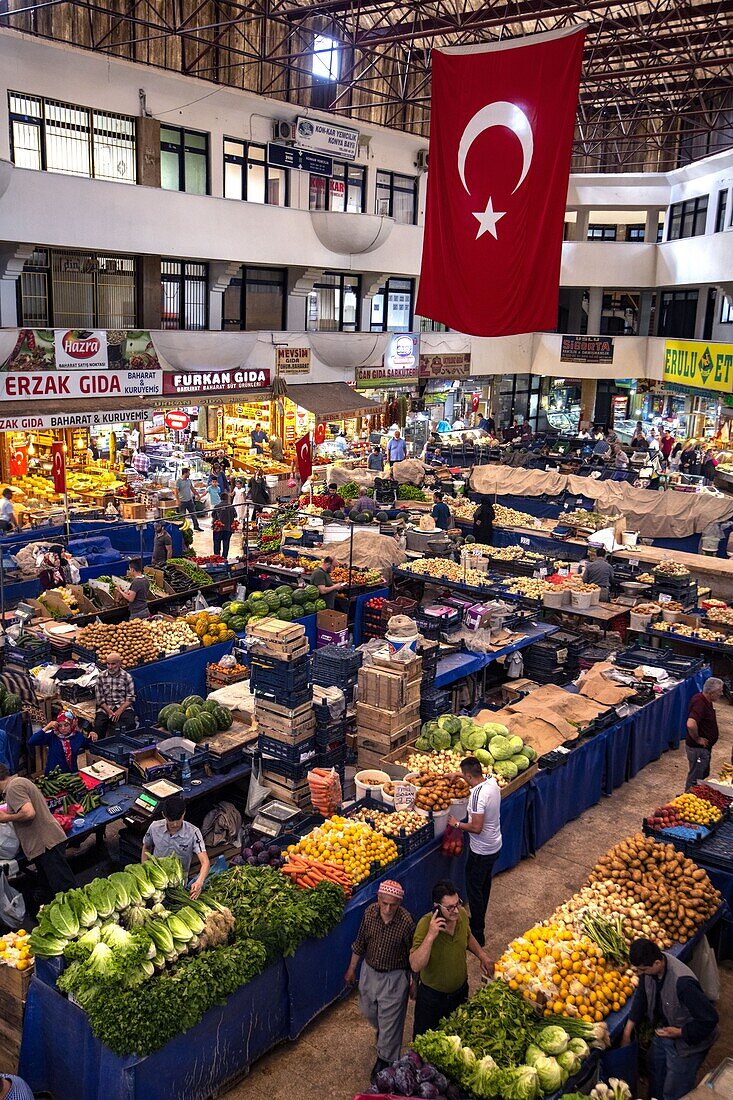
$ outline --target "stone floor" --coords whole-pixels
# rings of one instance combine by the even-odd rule
[[[638,828],[645,813],[682,791],[687,768],[683,749],[667,753],[624,786],[563,829],[532,858],[496,878],[487,923],[487,948],[498,955],[510,940],[550,913],[555,906],[581,886],[590,868],[607,848]],[[355,994],[324,1012],[295,1043],[282,1044],[254,1065],[248,1077],[227,1093],[228,1100],[293,1100],[311,1093],[323,1100],[351,1100],[368,1086],[370,1070],[375,1057],[373,1033],[359,1012]],[[706,1068],[711,1068],[723,1058],[733,1056],[733,963],[721,968],[721,1037],[713,1049]],[[725,703],[718,704],[721,738],[715,752],[714,765],[730,759],[733,742],[733,709]],[[472,989],[479,981],[478,967],[470,967]],[[408,1016],[406,1036],[412,1027]]]

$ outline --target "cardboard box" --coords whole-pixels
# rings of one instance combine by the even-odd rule
[[[121,517],[126,520],[145,520],[147,517],[147,506],[143,503],[127,501],[122,501],[120,504]]]
[[[317,647],[331,644],[341,646],[349,643],[348,619],[346,614],[332,610],[326,610],[317,613]]]
[[[393,712],[402,710],[408,706],[420,702],[421,692],[421,679],[411,682],[407,678],[407,672],[372,666],[361,667],[358,671],[358,682],[359,700],[364,703]]]

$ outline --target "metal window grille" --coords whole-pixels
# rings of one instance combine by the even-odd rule
[[[161,264],[161,328],[168,329],[201,330],[208,327],[208,264],[202,263],[164,260]]]
[[[37,249],[25,265],[20,280],[20,312],[22,325],[79,328],[133,329],[137,327],[137,265],[135,257]]]
[[[9,101],[12,159],[20,167],[128,183],[136,183],[136,142],[135,119],[129,117],[10,91],[8,95]]]

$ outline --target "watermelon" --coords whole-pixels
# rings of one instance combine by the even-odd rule
[[[282,600],[283,598],[291,595],[291,590],[290,586],[286,585],[279,585],[275,590],[276,595]]]
[[[359,517],[359,513],[357,509],[353,508],[348,512],[348,517],[352,522],[356,522]]]
[[[304,605],[303,610],[304,615],[312,615],[316,613],[316,606],[315,602],[309,601]]]
[[[291,596],[293,604],[300,605],[305,602],[305,588],[297,588],[292,591],[292,596]]]
[[[293,615],[293,611],[289,608],[282,607],[279,612],[277,616],[279,620],[287,622],[292,621]]]
[[[328,509],[324,509],[321,513],[321,518],[324,520],[328,520],[332,519],[334,515],[333,511]]]
[[[203,706],[204,700],[200,695],[191,695],[186,697],[181,701],[180,706],[184,711],[189,707],[194,705]]]
[[[310,601],[314,600],[318,598],[320,594],[317,586],[312,584],[306,585],[304,590],[305,596],[306,601]]]
[[[159,725],[164,726],[169,715],[175,710],[180,708],[180,704],[169,704],[165,706],[159,711],[157,720]]]
[[[286,594],[280,596],[280,605],[281,609],[291,607],[293,602],[292,592],[289,588]]]
[[[319,599],[315,601],[316,612],[324,611],[327,607],[326,601],[320,597]]]
[[[230,627],[237,633],[241,633],[245,631],[247,623],[249,620],[249,616],[237,616],[231,620]]]
[[[182,730],[183,736],[197,744],[205,735],[204,730],[198,718],[190,718],[185,723]]]
[[[196,720],[202,728],[204,737],[212,736],[218,732],[218,729],[215,717],[212,713],[203,710]]]
[[[178,708],[169,715],[166,721],[166,727],[169,732],[174,733],[180,733],[187,721],[185,712],[180,708]]]
[[[217,729],[222,732],[230,729],[233,722],[231,712],[226,708],[221,706],[217,706],[217,710],[213,712],[213,716],[216,722]]]
[[[203,708],[203,704],[193,704],[185,708],[186,719],[193,719],[199,716],[202,712]]]
[[[334,520],[344,520],[345,516],[344,510],[338,510],[334,511],[333,516]]]
[[[281,603],[279,597],[273,594],[273,596],[267,600],[267,608],[270,613],[275,613],[280,610]]]
[[[378,522],[384,523],[388,521],[388,513],[384,511],[377,512],[375,517]]]
[[[212,700],[208,700],[204,703],[203,712],[212,714],[215,712],[219,705],[216,701]]]
[[[231,601],[225,608],[230,614],[235,615],[243,613],[246,608],[246,604],[243,602],[238,600],[236,601]],[[252,593],[251,596],[260,595],[259,593]]]

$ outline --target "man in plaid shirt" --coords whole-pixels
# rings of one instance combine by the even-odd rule
[[[147,475],[150,465],[150,460],[145,451],[145,448],[140,447],[135,454],[132,463],[134,470],[142,475]]]
[[[105,670],[99,674],[96,687],[96,698],[97,708],[94,724],[95,731],[101,739],[122,730],[135,728],[136,722],[133,706],[135,699],[134,681],[129,673],[121,667],[121,655],[113,651],[107,655]]]

